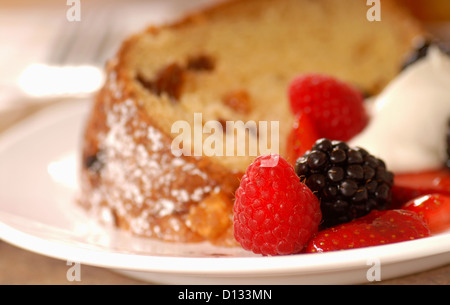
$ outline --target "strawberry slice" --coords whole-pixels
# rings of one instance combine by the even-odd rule
[[[390,210],[382,211],[374,210],[369,214],[348,223],[340,225],[321,231],[308,242],[305,252],[312,253],[332,251],[367,247],[399,242],[421,238],[430,236],[430,231],[427,225],[421,216],[414,212],[403,210]]]
[[[434,234],[442,232],[446,230],[450,229],[450,196],[439,194],[431,194],[429,195],[422,196],[408,202],[404,205],[403,209],[415,212],[422,216],[427,223],[431,233]]]
[[[450,195],[450,170],[446,169],[437,170],[417,173],[400,174],[396,174],[394,178],[394,185],[392,190],[393,200],[392,198],[393,206],[399,208],[407,202],[421,196],[436,193],[447,195]]]
[[[291,130],[288,136],[286,151],[287,155],[287,160],[293,165],[295,165],[297,159],[304,155],[306,151],[312,148],[312,147],[319,138],[318,132],[316,130],[313,121],[307,114],[301,113],[297,115]]]

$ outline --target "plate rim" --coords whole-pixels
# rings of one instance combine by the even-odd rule
[[[443,254],[450,253],[450,231],[433,236],[416,240],[365,248],[314,254],[301,254],[267,257],[262,256],[242,257],[184,257],[132,254],[86,249],[77,247],[31,235],[0,221],[0,240],[7,242],[23,249],[58,259],[76,262],[83,264],[107,268],[146,272],[206,275],[223,275],[227,276],[291,274],[315,274],[324,272],[350,270],[367,268],[367,258],[379,258],[382,264],[391,264]],[[11,146],[38,131],[58,123],[69,117],[87,114],[88,99],[77,99],[52,105],[40,110],[12,126],[0,134],[0,156]],[[234,268],[239,265],[239,269]]]
[[[268,257],[264,256],[248,257],[183,257],[131,254],[88,249],[67,245],[61,242],[43,239],[21,231],[4,223],[0,222],[0,236],[2,240],[21,248],[50,257],[95,266],[108,268],[147,272],[214,275],[212,274],[233,275],[291,274],[311,274],[334,271],[351,270],[367,268],[367,258],[378,258],[383,265],[394,264],[442,254],[450,253],[450,234],[448,233],[421,239],[379,246],[315,254],[297,254],[285,256],[278,256]],[[446,244],[446,248],[436,246],[440,241]],[[398,251],[407,248],[411,248],[405,256],[405,251]],[[423,251],[412,251],[418,248]]]

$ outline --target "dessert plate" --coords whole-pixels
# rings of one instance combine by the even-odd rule
[[[237,248],[220,248],[206,243],[196,244],[185,244],[171,243],[131,236],[127,233],[98,224],[76,206],[78,155],[83,125],[90,106],[89,101],[75,100],[50,107],[29,118],[2,134],[0,138],[0,238],[4,241],[36,253],[63,260],[112,269],[128,276],[155,283],[174,284],[347,284],[366,283],[372,280],[382,280],[414,273],[450,263],[450,232],[424,239],[382,246],[320,254],[307,254],[273,257],[262,257]]]

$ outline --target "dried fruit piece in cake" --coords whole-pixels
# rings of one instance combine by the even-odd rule
[[[213,58],[211,56],[203,54],[199,54],[201,55],[193,56],[189,57],[186,64],[186,68],[187,70],[200,71],[213,71],[215,67],[215,62]]]
[[[292,166],[278,155],[259,156],[248,168],[236,192],[236,199],[234,207],[234,234],[237,241],[241,244],[243,248],[258,254],[269,255],[286,255],[300,252],[311,237],[317,232],[321,216],[319,201],[306,186],[299,181]],[[262,166],[269,163],[277,164],[273,167]]]
[[[314,144],[319,138],[319,136],[313,123],[309,116],[301,112],[296,118],[293,125],[288,137],[286,150],[287,160],[295,165],[296,160],[305,154]]]
[[[160,70],[154,80],[146,80],[143,76],[139,74],[137,78],[141,85],[157,95],[167,94],[172,101],[176,101],[180,99],[182,87],[185,80],[185,71],[183,67],[176,63],[174,63],[167,66]]]
[[[360,132],[367,124],[369,119],[364,106],[364,101],[363,94],[350,85],[330,76],[318,74],[305,74],[294,79],[289,86],[288,92],[291,108],[294,114],[304,113],[310,116],[313,120],[320,137],[328,138],[334,140],[338,140],[347,141]]]
[[[360,148],[351,148],[345,142],[326,139],[319,139],[308,153],[298,159],[295,168],[297,174],[321,201],[321,208],[323,216],[321,227],[325,228],[344,223],[365,215],[374,209],[383,210],[390,207],[391,199],[391,188],[393,184],[393,174],[387,170],[384,162]]]
[[[450,196],[439,194],[431,194],[429,195],[422,196],[408,202],[402,207],[403,209],[415,212],[422,216],[428,225],[431,233],[434,234],[439,233],[446,230],[450,228]]]
[[[416,212],[401,210],[390,210],[386,211],[373,211],[369,214],[354,221],[324,230],[320,232],[313,238],[309,242],[304,252],[312,253],[351,249],[388,244],[393,243],[417,239],[430,236],[430,231],[423,219]]]
[[[246,90],[235,90],[225,94],[222,98],[222,100],[223,104],[232,109],[236,112],[240,114],[244,114],[245,115],[250,113],[251,111],[251,98],[249,94]]]

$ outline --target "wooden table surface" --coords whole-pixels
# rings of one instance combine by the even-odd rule
[[[140,285],[159,284],[153,283],[143,282],[126,277],[107,269],[84,265],[80,265],[80,281],[69,281],[67,275],[71,266],[65,261],[54,259],[27,251],[8,244],[4,242],[0,242],[0,285]],[[377,285],[450,285],[450,264],[443,267],[404,277],[377,282],[373,283]]]

